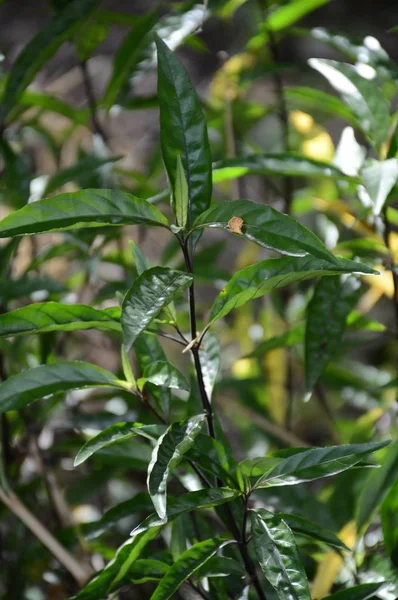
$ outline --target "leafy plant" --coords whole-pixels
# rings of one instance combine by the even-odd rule
[[[53,2],[53,17],[20,52],[2,84],[0,157],[4,176],[0,189],[4,209],[0,223],[0,485],[2,546],[1,599],[67,597],[79,600],[146,598],[165,600],[172,598],[291,600],[391,598],[398,594],[398,583],[392,572],[398,561],[396,401],[396,336],[398,329],[397,218],[398,147],[394,104],[397,67],[374,38],[360,42],[323,30],[298,28],[296,23],[326,0],[295,0],[283,3],[217,1],[198,5],[187,1],[138,16],[101,11],[99,0]],[[210,52],[200,34],[208,18],[230,20],[255,13],[243,51],[225,60],[213,79],[206,100],[200,97],[175,50],[184,42],[196,51]],[[112,116],[118,110],[129,112],[159,108],[160,138],[144,174],[119,165],[122,155],[113,153]],[[74,49],[89,107],[81,110],[49,94],[27,87],[65,41]],[[308,86],[285,85],[279,51],[281,42],[292,33],[317,39],[346,56],[348,62],[311,57]],[[91,59],[114,23],[129,29],[115,56],[109,82],[97,100],[89,70]],[[57,166],[51,176],[37,173],[25,162],[24,148],[30,132],[41,138]],[[93,138],[92,152],[80,146],[74,164],[62,164],[63,149],[81,127]],[[260,76],[276,88],[276,102],[263,105],[250,94]],[[335,151],[327,129],[324,115],[348,121]],[[157,94],[141,96],[136,85],[157,63]],[[44,123],[47,112],[60,115],[70,123],[58,139]],[[252,127],[274,127],[277,120],[277,142],[258,142]],[[259,183],[261,193],[249,201],[251,177]],[[383,352],[376,360],[365,342]]]

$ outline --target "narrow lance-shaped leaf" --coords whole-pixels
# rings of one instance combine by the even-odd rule
[[[370,600],[374,598],[378,591],[379,591],[385,586],[385,582],[378,582],[376,583],[368,583],[355,586],[351,587],[348,589],[342,590],[332,595],[326,597],[324,600]]]
[[[0,384],[0,413],[21,408],[42,397],[60,392],[91,387],[112,387],[124,389],[128,389],[128,384],[118,379],[110,372],[91,364],[77,361],[75,362],[61,362],[32,368],[10,377]]]
[[[347,106],[353,111],[362,130],[374,144],[377,149],[385,142],[390,126],[389,107],[382,91],[375,80],[367,79],[361,76],[353,65],[326,59],[313,59],[309,59],[310,66],[319,71],[340,94]]]
[[[147,35],[155,24],[157,19],[156,11],[153,11],[137,19],[133,26],[132,30],[125,38],[114,58],[113,71],[105,93],[103,101],[108,111],[117,100],[119,92],[128,81],[135,67],[142,60],[142,50],[147,44]]]
[[[190,226],[196,217],[210,206],[212,190],[212,176],[211,157],[206,125],[200,102],[186,71],[177,58],[164,42],[156,35],[156,41],[158,56],[158,92],[160,112],[161,138],[162,153],[172,190],[176,189],[177,162],[179,154],[184,167],[188,190],[189,206],[188,215]]]
[[[302,18],[307,14],[315,10],[331,0],[293,0],[293,1],[279,7],[275,10],[271,12],[264,25],[268,29],[275,31],[279,31],[293,24]]]
[[[180,556],[178,560],[172,565],[153,593],[150,600],[167,600],[172,597],[183,583],[188,579],[214,555],[223,545],[223,540],[217,539],[209,539],[195,544]]]
[[[358,181],[357,179],[349,176],[332,164],[308,158],[298,153],[279,153],[261,154],[262,153],[227,159],[218,162],[213,165],[213,182],[218,183],[250,174],[263,174],[300,177],[317,177],[344,180]]]
[[[45,63],[53,56],[58,49],[68,38],[76,28],[80,26],[83,19],[87,18],[99,4],[99,0],[74,0],[67,3],[64,9],[54,16],[23,49],[18,56],[9,75],[1,102],[0,121],[4,121],[12,108],[18,103],[19,97]]]
[[[357,504],[356,519],[358,531],[361,532],[362,528],[368,523],[374,513],[378,508],[391,487],[396,481],[398,477],[398,442],[394,442],[387,450],[382,466],[378,469],[371,473],[367,480],[361,493]]]
[[[166,361],[157,361],[148,365],[144,372],[142,377],[137,382],[139,389],[143,389],[146,383],[150,383],[156,386],[161,386],[169,388],[180,389],[188,391],[190,390],[189,383],[179,370],[174,367],[173,365]]]
[[[305,256],[306,257],[286,257],[275,259],[267,259],[236,272],[214,301],[211,308],[209,322],[211,323],[229,313],[232,309],[240,307],[249,301],[264,295],[274,289],[296,282],[323,275],[331,276],[340,273],[364,273],[375,274],[374,270],[361,263],[335,257],[333,262]]]
[[[381,506],[381,518],[384,543],[387,551],[394,565],[398,568],[398,479],[391,488],[384,500]]]
[[[182,514],[196,510],[218,506],[233,500],[241,495],[241,491],[228,488],[218,487],[220,488],[211,488],[185,493],[178,497],[172,497],[168,499],[167,512],[167,523],[172,521]],[[160,519],[158,515],[155,513],[148,517],[132,531],[132,535],[135,535],[150,528],[164,525],[164,520]]]
[[[161,267],[154,267],[142,273],[136,280],[126,295],[122,307],[122,312],[121,321],[126,349],[129,350],[138,336],[152,321],[162,309],[179,296],[188,288],[192,281],[192,275],[183,272]]]
[[[240,231],[235,235],[241,235],[263,247],[272,249],[284,254],[295,256],[301,256],[310,255],[336,264],[338,261],[334,256],[324,245],[318,237],[291,217],[283,214],[268,206],[244,200],[225,202],[218,202],[198,217],[194,224],[194,230],[206,227],[224,229],[232,232],[231,221],[235,216],[242,220]]]
[[[344,283],[337,277],[322,278],[317,284],[312,298],[308,305],[305,341],[305,363],[306,385],[308,392],[312,390],[326,366],[338,350],[346,325],[346,319],[355,306],[359,298],[360,292],[358,282],[349,280]]]
[[[0,223],[0,238],[74,229],[85,227],[102,227],[112,225],[122,225],[143,224],[167,227],[168,223],[166,218],[156,208],[146,201],[126,193],[114,190],[94,189],[61,194],[29,204],[5,217]]]
[[[262,477],[258,481],[254,487],[267,487],[274,486],[295,485],[300,483],[334,475],[340,473],[349,468],[361,462],[364,458],[389,444],[389,441],[385,442],[341,445],[322,448],[301,449],[289,449],[289,455],[272,468]]]
[[[200,361],[202,368],[203,378],[206,391],[208,398],[211,399],[213,391],[215,385],[221,362],[221,349],[219,341],[216,335],[211,332],[207,332],[201,344],[199,351]]]
[[[154,362],[166,360],[166,356],[162,347],[156,336],[150,333],[141,333],[135,341],[134,343],[134,347],[139,367],[142,373]],[[167,414],[169,410],[171,397],[170,391],[168,388],[152,386],[150,384],[146,387],[150,388],[150,393],[155,399],[159,407]]]
[[[116,331],[121,331],[121,326],[115,310],[99,310],[83,305],[71,305],[54,302],[32,304],[15,310],[8,313],[0,314],[0,337],[39,334],[54,331],[71,331],[89,329],[96,329]]]
[[[166,494],[167,482],[170,474],[174,467],[181,461],[183,456],[194,443],[195,439],[200,432],[205,415],[198,415],[184,422],[172,424],[160,438],[152,453],[152,458],[148,470],[147,482],[148,490],[157,513],[162,520],[166,519],[167,515],[167,499]]]
[[[361,173],[363,180],[364,186],[372,202],[374,214],[379,215],[383,208],[389,194],[398,181],[398,159],[392,158],[384,161],[379,161],[371,159],[367,161],[362,169]]]
[[[267,580],[275,590],[280,600],[311,600],[308,582],[291,529],[279,516],[262,509],[251,511],[251,529],[257,560]]]
[[[178,226],[184,229],[187,223],[189,204],[189,191],[184,169],[180,153],[177,158],[177,166],[176,179],[174,193],[174,209],[176,217],[176,221]]]
[[[116,443],[124,441],[138,435],[154,441],[156,441],[164,431],[165,427],[161,425],[144,425],[140,423],[131,422],[115,423],[93,437],[84,444],[77,454],[74,462],[74,466],[78,466],[84,462],[96,452]]]
[[[306,536],[343,551],[349,551],[347,547],[334,532],[306,519],[301,516],[287,513],[277,513],[277,516],[284,520],[286,523],[295,533]]]

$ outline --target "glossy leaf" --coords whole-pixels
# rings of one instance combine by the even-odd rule
[[[156,386],[178,389],[189,391],[190,389],[189,383],[179,370],[174,367],[173,365],[166,361],[157,361],[148,365],[143,374],[142,378],[138,379],[137,383],[140,389],[142,390],[146,383],[150,383]]]
[[[40,366],[23,371],[17,375],[11,376],[0,384],[0,413],[25,407],[35,400],[55,393],[78,389],[94,387],[110,387],[126,389],[126,383],[118,379],[110,372],[91,364],[77,361],[75,362],[62,362]]]
[[[353,111],[362,130],[378,149],[386,139],[390,125],[390,118],[388,105],[383,93],[376,81],[364,78],[358,72],[354,66],[344,63],[326,59],[310,59],[309,64],[323,75],[340,95],[348,107]]]
[[[160,343],[154,334],[146,333],[141,333],[135,341],[134,344],[134,348],[139,366],[142,374],[153,362],[166,361],[166,355]],[[160,408],[167,414],[169,410],[171,397],[170,390],[164,387],[158,388],[149,384],[151,396],[154,396]]]
[[[198,415],[184,422],[176,423],[172,424],[161,437],[158,441],[153,451],[151,460],[148,470],[147,482],[148,490],[156,511],[161,519],[165,520],[167,516],[167,499],[166,494],[167,482],[170,474],[174,467],[182,460],[183,456],[193,444],[203,425],[204,415]]]
[[[192,275],[184,272],[178,271],[163,267],[154,267],[142,273],[135,281],[123,300],[121,321],[125,345],[128,351],[139,335],[152,321],[162,309],[179,296],[187,289],[193,280]]]
[[[199,569],[197,573],[197,578],[214,577],[228,577],[230,574],[241,578],[245,578],[245,571],[243,567],[240,563],[233,559],[225,557],[218,557],[214,556],[207,561],[204,566]]]
[[[194,225],[194,229],[205,228],[203,227],[224,229],[231,232],[230,221],[233,217],[240,217],[243,221],[240,234],[235,235],[241,235],[263,247],[275,250],[283,254],[294,256],[304,256],[308,254],[335,264],[340,262],[333,255],[313,233],[289,216],[283,214],[268,206],[244,200],[237,201],[219,202],[215,204],[198,218]]]
[[[384,543],[387,551],[394,565],[398,568],[398,481],[397,479],[390,489],[381,506],[381,518]]]
[[[98,451],[115,443],[124,441],[138,435],[149,439],[155,442],[164,431],[164,426],[158,425],[144,425],[140,423],[127,422],[113,424],[87,441],[77,454],[74,462],[74,466],[78,466],[84,462]]]
[[[281,461],[256,483],[256,487],[260,486],[262,487],[290,485],[295,485],[300,483],[334,475],[340,473],[349,468],[359,463],[370,454],[386,446],[390,442],[380,442],[378,443],[352,444],[336,446],[331,446],[323,448],[299,449],[289,449],[288,456]]]
[[[147,224],[167,227],[167,219],[153,206],[146,201],[126,193],[113,190],[85,190],[81,191],[61,194],[29,204],[5,217],[0,223],[0,238],[74,229],[84,227],[95,227],[113,225]]]
[[[208,398],[211,399],[213,391],[215,385],[221,362],[221,349],[219,341],[215,334],[211,332],[207,332],[201,344],[199,353],[205,387]]]
[[[222,545],[222,540],[215,538],[196,543],[179,557],[177,561],[172,565],[151,596],[151,600],[167,600],[172,597],[182,584],[188,579],[216,553]]]
[[[321,542],[329,546],[342,551],[349,551],[347,547],[334,532],[327,529],[301,516],[288,513],[279,513],[278,511],[277,516],[284,520],[285,523],[297,534],[306,536]]]
[[[392,486],[398,478],[398,442],[394,442],[387,450],[381,468],[371,473],[366,482],[358,499],[356,515],[356,519],[358,531],[362,531],[363,527],[369,522],[375,512],[379,507]]]
[[[161,140],[162,153],[172,190],[176,189],[177,160],[179,155],[183,164],[187,183],[189,201],[188,218],[190,226],[196,217],[208,208],[210,204],[212,191],[212,180],[211,157],[206,125],[199,99],[186,71],[177,58],[160,38],[155,37],[158,55],[158,92],[160,112]]]
[[[381,588],[385,586],[385,582],[378,582],[376,583],[367,583],[351,587],[348,589],[342,590],[332,595],[328,596],[323,600],[369,600],[373,598]]]
[[[156,559],[138,559],[129,570],[128,576],[131,582],[136,585],[145,583],[149,581],[159,581],[167,573],[170,568],[168,564]]]
[[[135,22],[131,31],[125,38],[114,58],[113,71],[104,96],[103,101],[108,111],[116,102],[119,92],[128,81],[135,66],[142,60],[142,49],[147,43],[147,35],[155,24],[157,19],[156,12],[151,12],[139,18]]]
[[[177,165],[175,186],[174,193],[174,209],[176,217],[176,221],[178,226],[184,229],[186,225],[188,216],[189,206],[189,191],[184,169],[180,153],[177,157]]]
[[[230,159],[226,159],[217,163],[213,167],[213,179],[214,183],[218,183],[250,174],[264,174],[285,176],[327,178],[342,180],[352,180],[353,178],[347,175],[331,164],[307,158],[304,155],[292,153],[282,153],[280,154],[256,154],[243,157],[238,157]]]
[[[251,512],[251,529],[257,560],[267,580],[271,584],[280,600],[311,600],[308,582],[298,551],[293,534],[288,525],[280,517],[262,509]]]
[[[312,298],[308,305],[305,340],[305,371],[307,392],[312,390],[327,365],[339,348],[346,325],[348,315],[354,308],[359,298],[360,292],[358,287],[351,286],[349,281],[343,283],[339,277],[321,278],[317,284]]]
[[[69,3],[43,27],[23,49],[17,57],[7,81],[1,103],[0,122],[4,121],[12,108],[18,103],[19,97],[45,63],[53,56],[58,49],[71,35],[74,30],[81,25],[82,20],[88,17],[99,4],[99,0],[74,0]]]
[[[398,181],[398,159],[393,158],[383,161],[379,161],[370,159],[366,162],[361,172],[363,180],[364,186],[372,202],[374,214],[379,215],[383,208],[389,194]]]
[[[240,307],[249,301],[264,295],[274,289],[296,282],[323,275],[329,275],[325,279],[335,281],[336,277],[329,277],[338,273],[375,273],[372,269],[360,263],[335,257],[330,261],[304,256],[306,257],[285,257],[277,259],[267,259],[235,273],[227,284],[214,301],[210,313],[210,323],[228,314],[232,309]]]
[[[107,566],[90,580],[77,595],[73,597],[73,600],[98,600],[105,597],[112,591],[119,589],[126,582],[130,570],[140,556],[142,551],[149,542],[157,536],[160,528],[154,528],[126,541],[117,551],[113,560],[109,562]]]
[[[177,497],[168,497],[167,514],[166,518],[168,523],[172,521],[182,514],[196,510],[210,508],[224,504],[233,500],[241,495],[241,491],[220,487],[218,488],[210,488],[192,492],[188,492]],[[148,517],[131,532],[133,536],[152,527],[164,525],[164,520],[160,519],[158,515],[155,513]]]
[[[114,310],[99,310],[83,305],[78,304],[72,305],[55,302],[43,302],[29,305],[4,314],[0,314],[0,337],[28,335],[45,333],[53,331],[71,331],[89,329],[96,329],[114,331],[121,331],[120,323]]]

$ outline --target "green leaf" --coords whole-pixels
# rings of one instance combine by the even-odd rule
[[[338,351],[345,328],[348,315],[353,310],[360,296],[359,286],[355,289],[348,280],[343,284],[340,277],[321,278],[317,284],[312,298],[307,307],[307,316],[305,340],[305,365],[306,387],[308,393],[312,390],[328,363]]]
[[[319,111],[342,118],[356,126],[357,122],[353,113],[341,100],[323,91],[307,87],[289,87],[284,90],[285,97],[288,103],[297,106],[309,109],[312,111]]]
[[[81,61],[87,61],[102,42],[104,42],[108,36],[109,32],[109,25],[104,23],[92,22],[85,23],[79,28],[74,37],[74,43],[77,55]]]
[[[87,441],[79,451],[75,458],[74,465],[75,467],[80,465],[98,451],[115,443],[123,441],[139,435],[155,442],[164,431],[164,426],[160,425],[144,425],[140,423],[131,422],[115,423]]]
[[[166,356],[162,347],[155,335],[150,333],[141,333],[135,341],[134,344],[134,349],[141,372],[143,372],[154,362],[166,360]],[[171,397],[170,390],[164,387],[160,388],[153,386],[150,390],[152,396],[154,396],[159,407],[167,414],[169,410]]]
[[[193,278],[191,274],[162,267],[154,267],[143,272],[135,281],[127,293],[123,302],[121,321],[126,349],[129,350],[138,336],[152,321],[162,309],[179,296],[187,289],[192,282]]]
[[[387,551],[390,556],[393,563],[398,568],[398,479],[393,485],[384,500],[381,506],[381,518],[384,543]]]
[[[184,169],[180,153],[177,157],[177,168],[174,195],[174,208],[176,216],[176,221],[178,226],[184,229],[186,225],[188,216],[189,200],[189,191]]]
[[[29,204],[5,217],[0,223],[0,238],[74,229],[85,227],[102,227],[110,225],[121,225],[146,224],[167,227],[167,219],[153,206],[146,201],[126,193],[113,190],[89,190],[61,194]]]
[[[245,200],[219,202],[197,218],[193,229],[205,228],[203,227],[231,230],[229,223],[233,217],[239,217],[244,221],[241,230],[241,235],[263,247],[275,250],[283,254],[294,256],[304,256],[308,254],[338,265],[339,261],[324,245],[316,235],[289,216],[285,215],[266,205],[259,204]]]
[[[16,108],[20,109],[21,105],[24,107],[29,108],[33,107],[42,109],[59,114],[67,118],[77,124],[86,125],[89,117],[89,112],[84,109],[78,109],[62,101],[58,98],[47,94],[29,89],[24,91],[20,97],[19,104]],[[11,110],[9,117],[9,121],[13,120],[15,110]]]
[[[265,28],[274,31],[279,31],[291,25],[313,11],[330,1],[331,0],[293,0],[293,1],[279,7],[275,10],[271,12],[269,16],[264,23]]]
[[[172,597],[183,583],[188,579],[213,556],[222,546],[222,539],[213,538],[195,544],[181,555],[175,563],[170,568],[153,593],[150,600],[167,600]]]
[[[215,577],[226,577],[230,575],[234,575],[242,579],[245,577],[245,571],[243,565],[233,559],[225,557],[220,557],[212,556],[198,571],[196,575],[198,578]]]
[[[129,247],[133,257],[134,265],[137,271],[138,275],[141,275],[145,270],[150,269],[152,265],[148,259],[136,243],[132,239],[129,242]]]
[[[68,182],[77,180],[83,175],[90,174],[96,170],[110,163],[116,162],[122,158],[122,156],[111,156],[103,158],[101,157],[87,155],[86,157],[82,158],[75,163],[63,169],[59,170],[53,175],[49,179],[42,196],[47,196],[51,194],[56,190],[60,188]]]
[[[217,488],[209,488],[192,492],[188,492],[177,497],[168,497],[166,520],[168,524],[182,514],[196,510],[210,508],[221,505],[225,503],[233,500],[241,495],[240,491],[222,487]],[[164,525],[165,520],[161,518],[155,513],[148,517],[131,532],[133,536],[150,528]]]
[[[221,349],[219,341],[216,335],[211,332],[207,332],[202,341],[199,351],[200,360],[205,388],[208,398],[211,399],[221,363]]]
[[[118,379],[110,372],[89,363],[74,361],[76,362],[62,362],[40,366],[23,371],[17,375],[11,376],[0,384],[0,413],[25,407],[35,400],[55,393],[78,389],[94,387],[112,387],[126,390],[126,383]]]
[[[345,103],[353,112],[362,130],[378,150],[385,141],[390,127],[389,107],[382,91],[375,80],[366,79],[359,74],[355,67],[349,64],[326,59],[310,59],[308,64],[323,75],[340,95]]]
[[[213,182],[218,183],[250,174],[266,174],[283,176],[327,178],[341,180],[356,181],[356,179],[343,173],[341,170],[328,163],[307,158],[299,153],[282,153],[280,154],[255,154],[243,157],[231,158],[215,163],[213,167]]]
[[[177,58],[160,38],[155,36],[158,55],[158,92],[160,112],[161,144],[163,158],[172,190],[176,189],[177,160],[179,155],[184,168],[188,190],[189,205],[188,212],[188,219],[190,228],[195,218],[209,207],[212,193],[212,178],[211,157],[206,125],[199,99],[186,71]]]
[[[148,470],[147,482],[148,490],[156,511],[161,519],[165,520],[167,516],[167,499],[166,495],[167,489],[167,482],[170,474],[174,467],[178,465],[184,455],[194,443],[197,436],[201,430],[205,415],[198,415],[186,421],[172,424],[161,437],[158,441],[153,451],[151,460]]]
[[[229,313],[232,309],[240,307],[249,301],[264,295],[274,289],[296,282],[323,275],[329,275],[324,280],[337,279],[330,277],[339,273],[350,273],[354,272],[367,273],[376,273],[373,270],[360,263],[334,257],[332,261],[304,256],[306,257],[286,257],[275,259],[267,259],[236,272],[214,301],[211,308],[209,321],[211,323]]]
[[[278,518],[279,517],[297,534],[303,535],[324,543],[327,545],[342,551],[349,551],[347,547],[334,532],[320,526],[313,522],[308,520],[301,516],[288,513],[277,513]]]
[[[340,473],[357,464],[370,454],[386,446],[389,442],[352,444],[321,448],[301,449],[289,449],[289,455],[268,471],[255,485],[263,487],[291,485],[295,485],[300,483],[334,475]]]
[[[149,581],[159,581],[168,571],[170,567],[167,563],[154,559],[138,559],[129,570],[128,575],[130,581],[136,585],[145,583]]]
[[[392,157],[391,159],[382,161],[371,159],[367,160],[361,172],[364,186],[372,202],[374,214],[379,215],[383,208],[389,194],[398,181],[398,160]]]
[[[290,347],[304,340],[305,331],[305,327],[302,323],[277,336],[272,337],[263,341],[250,353],[245,357],[247,358],[262,357],[267,353],[277,348],[283,348]]]
[[[104,569],[94,576],[72,600],[98,600],[104,598],[112,591],[119,589],[127,580],[130,570],[141,554],[142,551],[149,542],[157,536],[160,528],[154,528],[126,541],[117,551],[114,558],[108,564]]]
[[[82,20],[88,17],[95,10],[100,0],[75,0],[68,3],[63,10],[53,17],[23,49],[18,56],[9,75],[1,102],[0,122],[4,121],[12,108],[16,106],[22,93],[45,63],[53,56],[58,49],[71,35],[75,29],[81,25]]]
[[[109,530],[115,527],[116,524],[123,519],[142,513],[146,513],[151,510],[152,506],[149,496],[146,492],[140,492],[130,499],[116,505],[104,513],[104,514],[99,520],[81,525],[82,531],[86,539],[93,539],[98,537]]]
[[[398,477],[398,442],[394,442],[387,450],[381,468],[374,471],[368,478],[362,490],[357,505],[356,520],[358,532],[362,530],[364,526],[368,524],[374,513],[379,507],[387,493]]]
[[[190,390],[190,386],[188,382],[181,372],[170,363],[166,361],[157,361],[148,365],[144,371],[142,378],[138,379],[137,383],[140,390],[142,390],[147,382],[156,386],[160,386],[175,389],[180,389],[188,391]]]
[[[89,329],[96,329],[114,331],[121,331],[120,320],[116,318],[114,310],[99,310],[80,304],[73,305],[63,304],[56,302],[43,302],[29,305],[4,314],[0,314],[0,337],[40,334],[55,331],[71,331]]]
[[[385,586],[385,582],[378,582],[376,583],[368,583],[355,586],[345,590],[340,591],[332,595],[326,597],[324,600],[369,600],[373,598],[381,588]]]
[[[267,580],[275,590],[280,600],[311,600],[307,577],[298,552],[293,533],[283,519],[263,509],[251,511],[251,529],[257,560]]]
[[[157,19],[156,11],[153,11],[137,19],[133,26],[132,30],[125,38],[115,56],[113,66],[113,71],[105,93],[103,101],[108,111],[116,103],[119,92],[128,81],[135,66],[142,60],[142,51],[147,43],[147,35],[155,24]]]

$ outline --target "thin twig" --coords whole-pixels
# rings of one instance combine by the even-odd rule
[[[101,124],[98,117],[97,108],[97,104],[93,87],[91,79],[88,70],[87,61],[83,60],[79,60],[79,66],[82,74],[84,86],[88,104],[92,126],[93,131],[100,136],[106,145],[108,144],[108,136]]]

